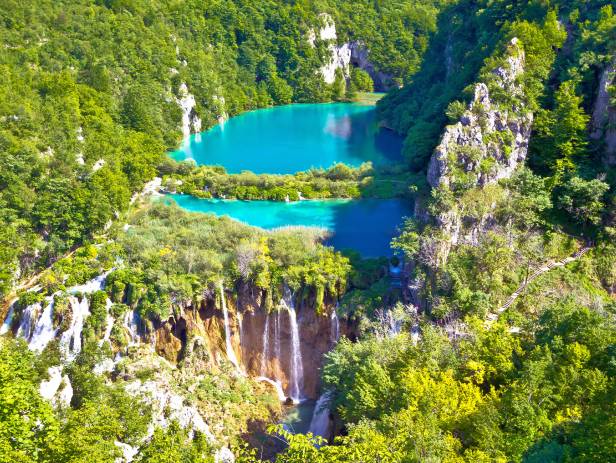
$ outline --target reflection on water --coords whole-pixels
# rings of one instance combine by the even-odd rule
[[[352,133],[352,129],[351,118],[345,115],[345,116],[338,118],[333,114],[330,113],[324,130],[325,132],[341,138],[347,140],[349,139]]]
[[[328,104],[298,104],[252,111],[233,118],[202,133],[187,138],[180,149],[171,155],[177,160],[193,159],[199,164],[222,165],[231,173],[238,173],[244,170],[250,170],[256,173],[293,173],[315,167],[327,168],[339,161],[354,166],[370,160],[376,165],[386,165],[401,161],[402,139],[390,131],[378,128],[374,107],[355,104],[332,103]]]

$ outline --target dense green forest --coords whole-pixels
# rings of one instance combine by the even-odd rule
[[[615,65],[616,16],[608,0],[457,0],[313,1],[175,0],[4,1],[0,5],[0,282],[3,316],[11,301],[14,320],[25,320],[32,307],[54,300],[53,333],[72,327],[69,289],[106,274],[106,287],[83,296],[90,306],[79,348],[68,362],[63,341],[54,339],[39,353],[17,336],[0,336],[0,462],[130,462],[119,443],[138,449],[134,462],[300,463],[523,462],[609,462],[616,452],[616,166],[608,152],[611,118],[596,137],[595,112],[602,80]],[[344,100],[373,86],[372,77],[357,68],[328,85],[319,70],[329,58],[328,43],[308,38],[328,22],[325,12],[335,21],[339,43],[361,43],[374,70],[392,87],[376,107],[381,123],[404,136],[405,165],[384,169],[340,165],[283,176],[226,173],[223,168],[176,162],[165,155],[182,139],[182,83],[192,92],[204,128],[247,110],[288,103]],[[211,357],[203,329],[179,333],[181,348],[157,355],[146,348],[169,325],[191,324],[197,313],[225,303],[225,291],[255,300],[266,314],[275,314],[287,290],[319,316],[337,315],[350,329],[327,355],[320,373],[336,436],[329,441],[274,426],[268,430],[281,448],[264,456],[260,432],[280,418],[281,404],[266,385]],[[268,232],[226,219],[190,213],[137,195],[157,175],[167,190],[205,197],[286,200],[303,198],[413,197],[418,214],[405,222],[392,244],[404,262],[404,288],[392,287],[386,259],[366,259],[322,245],[324,230],[290,228]],[[156,410],[154,404],[130,392],[134,382],[157,381],[200,412],[209,426],[190,428],[181,423],[192,408]],[[67,403],[42,397],[42,383],[53,380],[50,368],[61,364],[73,393]],[[137,343],[123,325],[137,316],[147,337]],[[446,134],[472,132],[480,142],[446,144]],[[606,111],[616,111],[616,81],[608,84]],[[211,338],[224,345],[225,330],[213,323]],[[222,447],[232,450],[235,460],[221,456]],[[434,160],[443,151],[444,168]]]
[[[380,68],[401,80],[412,73],[430,35],[438,2],[425,2],[399,10],[396,2],[381,10],[370,3],[335,2],[149,1],[85,1],[3,2],[0,8],[3,47],[0,53],[2,133],[1,203],[2,213],[0,288],[4,294],[11,288],[15,274],[25,275],[101,231],[117,212],[125,211],[132,194],[155,175],[167,149],[175,147],[181,138],[180,123],[181,111],[176,102],[183,82],[196,97],[196,109],[206,127],[215,123],[219,117],[274,104],[326,101],[336,97],[337,84],[327,86],[317,71],[326,58],[326,45],[318,40],[312,47],[307,40],[308,32],[324,25],[319,13],[330,12],[340,19],[340,35],[353,36],[371,46]],[[389,35],[393,33],[401,35],[391,51]],[[356,15],[365,19],[360,28],[353,27]]]

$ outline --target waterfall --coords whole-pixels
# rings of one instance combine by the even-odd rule
[[[232,346],[231,337],[231,331],[230,327],[228,311],[227,307],[224,292],[224,288],[221,280],[219,283],[219,288],[221,296],[221,303],[223,312],[225,333],[226,351],[227,356],[230,362],[239,370],[239,364]]]
[[[40,352],[45,349],[48,343],[53,340],[57,333],[57,329],[54,329],[53,324],[53,317],[54,297],[50,295],[47,299],[47,304],[36,324],[33,332],[29,338],[24,335],[28,341],[29,348],[34,351]]]
[[[29,341],[31,337],[36,321],[36,319],[42,307],[40,303],[36,303],[26,307],[22,312],[20,324],[18,330],[17,335],[24,338]]]
[[[133,345],[137,344],[140,340],[139,330],[140,320],[139,314],[134,310],[128,310],[124,315],[123,324],[124,328],[128,331],[130,338],[129,345]]]
[[[281,402],[285,402],[286,400],[286,396],[283,389],[281,384],[279,381],[275,381],[267,377],[263,376],[260,376],[256,378],[257,381],[266,382],[272,386],[273,386],[277,393],[278,397]]]
[[[67,375],[62,376],[62,366],[57,366],[53,367],[49,367],[48,372],[50,379],[42,381],[39,388],[40,395],[45,399],[55,404],[65,407],[69,407],[73,394],[73,388]]]
[[[285,292],[288,300],[287,305],[289,316],[291,332],[292,350],[291,373],[291,397],[294,403],[299,403],[302,397],[303,377],[303,364],[301,350],[299,331],[299,327],[297,322],[297,318],[293,300],[293,296],[288,288],[285,288]]]
[[[263,334],[263,350],[261,362],[261,376],[264,377],[267,375],[267,362],[269,358],[269,313],[266,313],[266,317],[265,326]]]
[[[101,340],[99,343],[99,347],[103,346],[105,342],[110,342],[111,330],[112,332],[114,322],[114,318],[110,315],[110,310],[113,304],[111,300],[108,297],[106,300],[106,309],[107,313],[106,318],[106,326],[103,338]]]
[[[181,83],[178,93],[180,97],[176,100],[181,109],[182,113],[182,121],[181,123],[183,136],[185,139],[189,137],[191,133],[191,115],[196,105],[195,97],[188,90],[186,83]],[[194,129],[201,129],[201,120],[197,118],[193,123]]]
[[[243,316],[242,314],[238,312],[237,314],[238,318],[239,333],[240,339],[240,360],[244,359],[243,358],[244,335],[243,328]]]
[[[421,337],[421,331],[418,323],[416,323],[412,325],[411,330],[411,339],[414,345],[416,345],[419,341]]]
[[[316,436],[320,436],[326,439],[329,437],[330,425],[330,416],[329,404],[332,395],[331,391],[327,391],[319,397],[314,410],[310,425],[309,432]]]
[[[332,345],[338,342],[340,334],[339,333],[340,330],[339,325],[339,320],[337,316],[337,312],[336,308],[334,308],[330,317],[330,333]]]
[[[13,320],[15,311],[15,301],[13,301],[10,305],[9,311],[5,320],[0,328],[0,335],[3,335],[7,333],[11,330]]]
[[[61,335],[59,344],[60,350],[67,359],[72,360],[81,352],[81,336],[85,319],[90,314],[89,309],[89,302],[86,296],[82,296],[81,302],[74,296],[70,296],[69,301],[72,311],[72,316],[71,323],[68,329]]]
[[[281,366],[281,344],[280,325],[280,321],[281,313],[279,309],[276,314],[275,322],[274,327],[274,356],[278,361]]]

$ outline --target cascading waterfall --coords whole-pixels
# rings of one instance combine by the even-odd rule
[[[179,89],[180,98],[176,100],[182,111],[182,134],[186,140],[190,135],[190,126],[192,125],[196,132],[201,131],[201,119],[195,116],[193,118],[193,111],[196,105],[195,96],[188,91],[188,87],[183,81]]]
[[[270,317],[268,312],[266,315],[265,326],[263,334],[263,350],[261,362],[261,377],[267,377],[267,362],[269,358],[269,325]]]
[[[123,324],[124,328],[128,331],[130,337],[130,341],[129,345],[136,345],[139,341],[139,334],[138,330],[139,324],[139,317],[138,313],[134,310],[128,310],[124,315]]]
[[[26,307],[22,312],[20,324],[17,333],[17,337],[22,337],[29,341],[32,335],[38,315],[42,308],[41,303],[36,303]]]
[[[281,402],[285,402],[286,400],[286,396],[283,389],[281,384],[279,381],[275,381],[269,378],[264,376],[261,376],[256,378],[257,381],[265,382],[273,386],[276,391],[278,397]]]
[[[332,345],[338,342],[340,334],[339,333],[340,329],[339,328],[339,321],[336,308],[334,308],[330,317],[330,333]]]
[[[240,339],[240,360],[244,359],[243,358],[244,335],[243,328],[243,316],[242,314],[238,312],[237,314],[238,318],[239,333]]]
[[[260,376],[256,378],[259,381],[266,382],[274,387],[278,397],[281,402],[286,401],[286,396],[281,383],[279,380],[274,380],[268,377],[267,378],[268,366],[268,362],[270,355],[269,329],[270,323],[270,314],[266,313],[264,329],[262,339],[262,352]],[[279,351],[277,354],[275,350],[279,350],[279,344],[278,345],[275,340],[275,346],[277,345],[274,350],[275,354],[279,356]],[[276,330],[278,315],[274,322],[275,336],[276,339]]]
[[[294,308],[293,296],[288,288],[285,288],[285,292],[288,300],[286,305],[287,305],[289,316],[291,332],[292,350],[291,373],[291,397],[294,403],[299,403],[302,398],[303,376],[303,362],[302,358],[299,331],[295,307]]]
[[[228,312],[224,293],[224,289],[222,281],[219,282],[219,287],[221,298],[221,303],[223,312],[225,333],[226,351],[227,356],[230,362],[239,370],[239,363],[236,356],[232,346],[231,337],[231,333]]]
[[[71,312],[71,323],[69,329],[61,335],[60,344],[61,351],[66,354],[68,360],[72,360],[81,350],[81,336],[85,319],[89,314],[89,301],[85,295],[102,289],[106,278],[111,270],[83,284],[71,287],[67,291],[70,295],[69,300],[69,305]],[[55,303],[54,298],[60,293],[55,293],[45,298],[45,306],[44,310],[41,303],[32,304],[24,309],[20,318],[20,322],[16,335],[27,340],[30,350],[41,351],[57,336],[59,329],[53,327],[53,316]],[[5,334],[10,330],[15,311],[13,302],[10,312],[0,330],[0,334]],[[83,294],[81,302],[74,296],[75,294]]]
[[[28,341],[29,348],[34,351],[40,352],[45,349],[48,343],[53,340],[57,333],[57,329],[54,329],[53,324],[53,319],[54,297],[52,296],[46,298],[47,304],[41,315],[37,321],[32,334],[30,338],[26,338]]]
[[[274,354],[276,359],[278,360],[279,364],[281,364],[281,343],[280,326],[280,322],[281,312],[279,309],[276,314],[275,322],[274,327]]]
[[[111,330],[112,332],[114,322],[114,318],[110,315],[110,310],[113,304],[111,300],[108,297],[106,300],[106,309],[107,313],[106,318],[106,326],[103,338],[101,340],[99,343],[99,346],[103,346],[105,342],[110,342]]]
[[[9,308],[9,311],[5,320],[0,328],[0,335],[3,335],[9,332],[11,328],[15,312],[15,302],[17,301],[12,301]]]
[[[81,300],[74,296],[69,296],[69,303],[72,309],[72,316],[71,323],[68,329],[61,335],[59,344],[60,350],[67,359],[72,360],[81,352],[81,336],[85,319],[90,314],[89,309],[89,302],[86,296],[82,296]]]
[[[319,397],[314,410],[310,425],[309,432],[316,436],[320,436],[327,439],[329,436],[330,421],[329,414],[330,416],[329,404],[332,395],[331,391],[327,391]]]

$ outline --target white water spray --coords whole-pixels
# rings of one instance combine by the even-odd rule
[[[60,350],[66,359],[73,360],[81,352],[82,342],[81,337],[85,320],[90,313],[89,310],[89,303],[86,296],[82,296],[81,301],[74,296],[69,296],[69,303],[72,309],[72,318],[69,328],[61,335],[59,344]]]
[[[5,320],[0,328],[0,335],[3,335],[7,333],[11,330],[13,320],[15,311],[15,302],[17,301],[13,301],[10,305],[9,311]]]
[[[276,390],[277,394],[278,397],[281,402],[285,402],[287,397],[286,396],[283,389],[282,385],[279,381],[275,381],[269,378],[264,376],[261,376],[256,378],[257,381],[265,382],[271,385]]]
[[[276,314],[275,322],[274,327],[274,354],[276,359],[278,360],[279,364],[281,364],[281,343],[280,324],[281,312],[279,309]]]
[[[110,338],[112,329],[113,329],[114,319],[111,315],[110,311],[113,304],[111,300],[108,297],[106,300],[106,313],[107,311],[106,320],[106,326],[105,331],[103,337],[99,343],[99,347],[103,346],[105,342],[110,342]]]
[[[337,314],[336,308],[334,308],[330,317],[330,333],[332,345],[338,342],[340,335],[339,320]]]
[[[293,296],[288,288],[285,288],[285,295],[287,299],[286,304],[288,309],[291,332],[292,349],[291,372],[291,397],[294,403],[299,403],[302,398],[303,376],[303,362],[302,358],[299,331],[295,307],[294,308]]]
[[[26,338],[28,341],[29,348],[34,351],[40,352],[45,349],[48,343],[53,340],[57,333],[57,329],[53,329],[53,316],[54,300],[53,296],[47,297],[47,304],[37,322],[33,332],[30,338]]]
[[[124,328],[128,331],[130,338],[129,345],[136,345],[139,341],[139,329],[138,331],[139,323],[139,317],[138,313],[134,310],[128,310],[124,315],[123,324]]]
[[[310,425],[309,432],[316,436],[320,436],[327,439],[329,436],[331,422],[329,416],[330,415],[329,404],[332,395],[331,391],[327,391],[319,397],[314,410]]]
[[[236,356],[232,345],[231,338],[231,334],[228,311],[227,307],[224,293],[224,289],[222,281],[219,282],[219,287],[221,298],[221,303],[223,312],[225,333],[226,351],[227,356],[230,362],[239,370],[239,363]]]
[[[261,376],[266,378],[267,372],[267,362],[269,358],[269,319],[270,321],[269,313],[266,313],[266,317],[264,330],[263,335],[263,349],[261,361]]]

